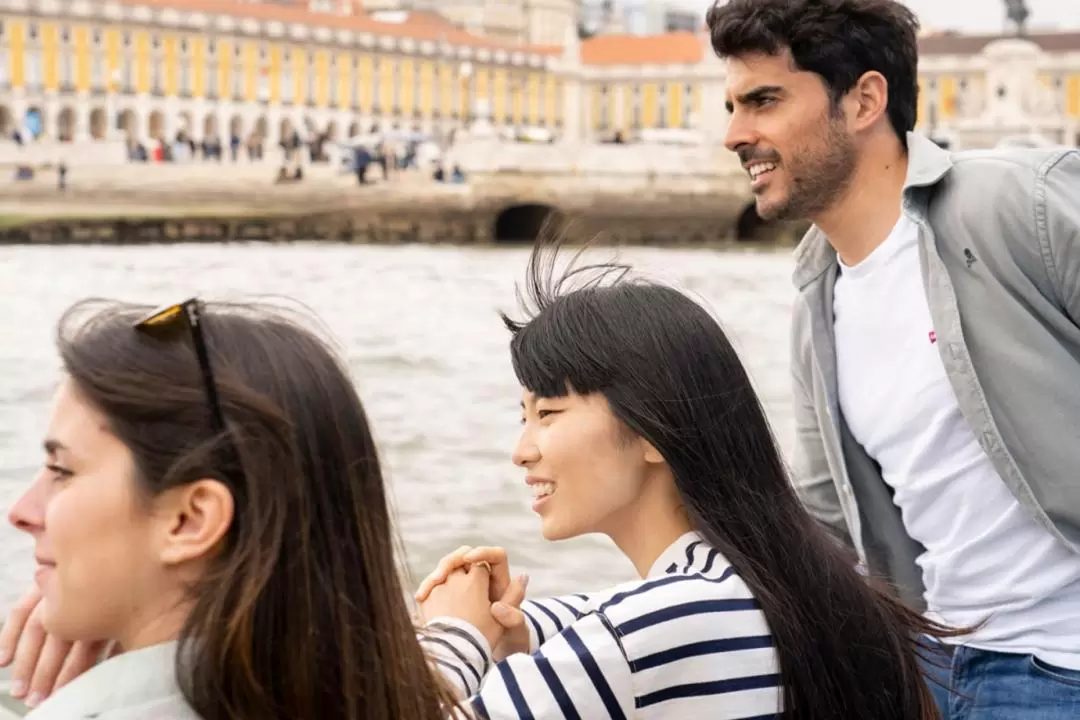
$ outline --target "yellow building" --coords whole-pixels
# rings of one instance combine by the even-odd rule
[[[579,0],[533,1],[542,30],[523,36],[527,16],[515,25],[507,12],[490,32],[429,12],[366,13],[350,0],[313,0],[286,5],[234,0],[110,0],[80,3],[0,0],[0,132],[7,136],[16,128],[63,139],[172,137],[182,129],[193,137],[258,138],[272,145],[295,130],[321,132],[338,139],[379,125],[450,131],[481,115],[502,128],[542,128],[569,139],[610,139],[618,133],[628,140],[646,134],[722,137],[724,66],[710,53],[706,35],[686,32],[652,36],[602,35],[578,43],[572,13]],[[998,38],[936,35],[922,38],[919,124],[926,129],[947,128],[989,111],[1004,88],[1023,83],[997,54]],[[1054,116],[1064,139],[1071,143],[1080,129],[1080,33],[1029,34],[1028,68],[1038,79],[1017,103]],[[563,43],[528,44],[561,36]]]

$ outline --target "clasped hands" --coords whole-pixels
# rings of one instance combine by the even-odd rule
[[[442,558],[434,571],[425,578],[414,595],[424,621],[440,617],[452,617],[468,622],[479,630],[489,642],[496,661],[500,661],[516,652],[530,652],[529,632],[520,605],[524,598],[529,578],[525,574],[511,579],[505,550],[497,547],[477,547],[464,546]]]

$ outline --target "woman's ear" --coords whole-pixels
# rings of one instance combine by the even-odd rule
[[[642,439],[644,446],[644,458],[647,463],[654,464],[662,464],[666,462],[662,455],[659,452],[651,443],[646,440]]]
[[[167,565],[177,565],[211,555],[225,536],[231,526],[234,516],[234,500],[231,492],[220,480],[202,479],[171,489],[158,498],[155,514],[161,520],[160,547],[160,560]]]

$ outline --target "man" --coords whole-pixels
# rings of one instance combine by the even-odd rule
[[[727,61],[730,123],[725,142],[748,170],[758,212],[764,219],[809,219],[814,223],[795,253],[792,363],[797,434],[794,479],[809,510],[855,551],[871,573],[891,580],[905,599],[945,624],[974,629],[946,649],[951,695],[932,685],[945,718],[971,720],[1080,718],[1080,286],[1080,153],[1075,150],[1019,150],[949,154],[913,131],[917,104],[917,19],[895,0],[730,0],[709,10],[712,48]]]

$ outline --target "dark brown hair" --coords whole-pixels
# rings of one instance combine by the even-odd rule
[[[777,54],[789,48],[796,68],[820,75],[829,91],[834,105],[851,89],[862,75],[871,71],[881,72],[888,84],[887,114],[896,135],[906,145],[906,133],[914,128],[916,122],[918,90],[918,20],[910,9],[896,0],[717,0],[706,15],[713,50],[721,57],[737,57],[753,53]]]
[[[206,720],[390,720],[446,720],[455,702],[418,645],[396,559],[390,507],[366,414],[344,367],[325,342],[281,311],[267,307],[221,305],[205,307],[203,327],[227,425],[225,433],[216,433],[195,353],[188,339],[156,340],[137,332],[132,325],[150,308],[96,301],[77,304],[61,319],[58,345],[65,369],[82,395],[106,416],[111,430],[133,453],[138,477],[147,498],[200,478],[214,478],[231,489],[235,505],[233,523],[205,578],[193,591],[193,609],[182,633],[178,661],[179,682],[189,703]]]
[[[561,273],[556,240],[552,249],[536,244],[521,297],[529,317],[523,320],[502,319],[513,334],[510,346],[514,370],[523,387],[543,397],[597,393],[604,396],[616,417],[659,451],[670,468],[693,528],[728,560],[751,591],[767,621],[778,659],[784,701],[777,717],[783,720],[936,720],[940,717],[918,657],[940,665],[925,638],[953,637],[968,631],[943,627],[903,604],[885,583],[858,574],[854,553],[838,544],[804,508],[794,490],[757,393],[739,357],[720,325],[705,309],[677,289],[629,275],[633,268],[618,263],[576,264],[576,256]]]

